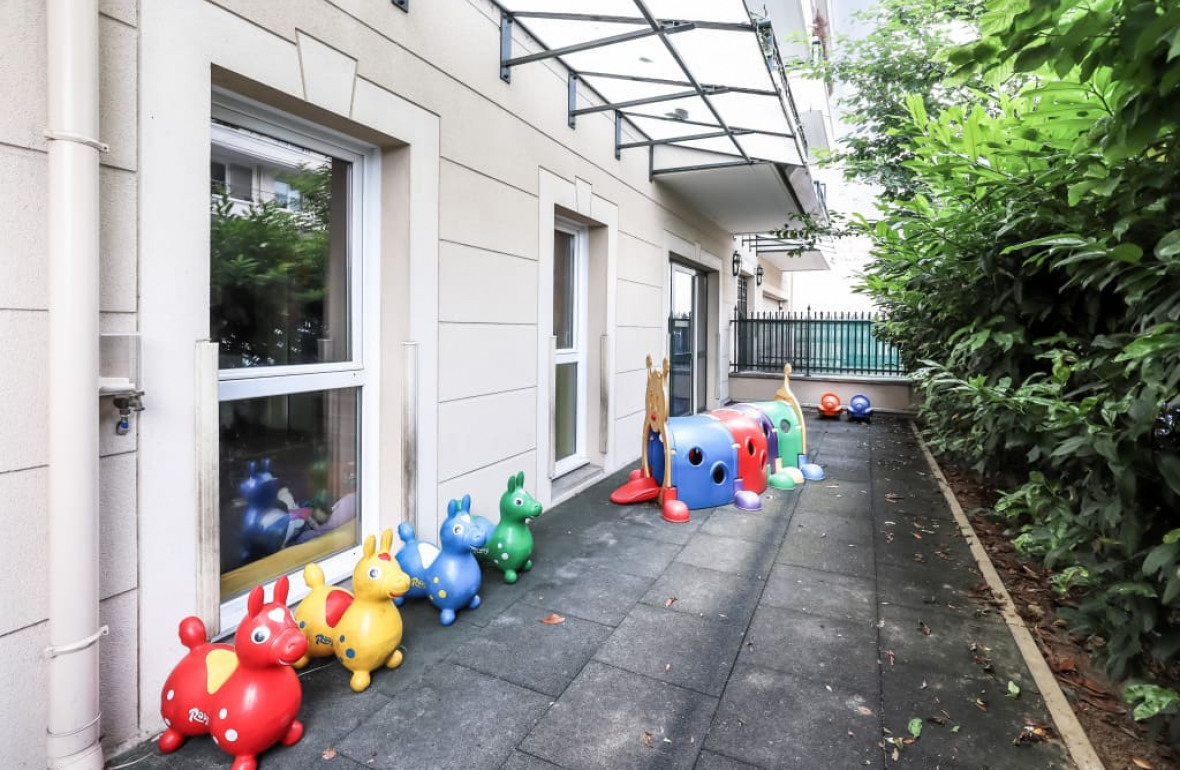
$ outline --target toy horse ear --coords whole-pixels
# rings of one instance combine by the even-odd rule
[[[670,370],[670,366],[669,359],[665,357],[662,364],[663,373],[666,377]]]
[[[256,474],[257,468],[257,461],[248,461],[248,471],[247,476],[252,476]]]
[[[376,550],[376,539],[374,535],[370,535],[366,537],[363,548],[363,557],[366,558],[372,557]]]
[[[254,617],[259,613],[264,603],[264,592],[263,587],[259,585],[254,587],[249,594],[247,607],[248,611],[248,617]]]
[[[524,472],[522,471],[517,474],[516,483],[517,489],[523,489],[524,485]]]
[[[286,606],[289,590],[289,581],[287,575],[281,575],[276,581],[273,596],[273,601]]]
[[[510,493],[515,491],[517,487],[517,480],[515,476],[510,476],[508,480],[507,487],[507,491]]]
[[[652,369],[652,359],[649,353],[646,357],[646,367],[650,372]]]
[[[458,507],[458,501],[453,499],[448,502],[447,511],[447,517],[449,518],[455,515]]]
[[[465,494],[462,500],[461,510],[465,512],[471,511],[470,510],[471,499],[470,494]]]
[[[393,531],[390,527],[383,531],[381,541],[381,548],[382,552],[388,553],[391,551],[393,539]]]

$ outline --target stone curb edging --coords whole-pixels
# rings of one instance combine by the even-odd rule
[[[1079,770],[1106,770],[1099,758],[1025,623],[1016,611],[1014,603],[984,548],[975,533],[940,468],[915,424],[911,422],[911,428],[931,470],[989,587],[1000,602],[1002,615],[1042,696],[1064,745]]]

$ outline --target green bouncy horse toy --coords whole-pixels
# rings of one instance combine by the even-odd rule
[[[481,562],[492,564],[504,573],[505,582],[511,584],[517,582],[520,572],[531,570],[533,564],[531,557],[534,544],[533,536],[528,527],[527,521],[541,515],[543,506],[524,489],[524,473],[520,472],[508,479],[507,489],[500,498],[500,520],[482,548],[473,551]]]

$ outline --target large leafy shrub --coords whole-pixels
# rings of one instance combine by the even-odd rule
[[[1008,491],[997,508],[1012,521],[1017,545],[1058,571],[1060,587],[1078,594],[1075,628],[1092,636],[1115,677],[1146,676],[1180,660],[1180,455],[1152,441],[1160,406],[1180,389],[1180,98],[1180,4],[1170,0],[994,0],[980,20],[981,38],[945,57],[960,79],[1015,72],[1025,79],[1016,93],[975,85],[971,102],[930,111],[920,93],[907,98],[908,122],[893,130],[919,195],[893,198],[873,232],[876,247],[865,285],[889,315],[888,334],[918,368],[928,438],[942,451],[1000,479]],[[1138,688],[1139,716],[1176,709],[1177,699],[1144,695],[1158,691]]]

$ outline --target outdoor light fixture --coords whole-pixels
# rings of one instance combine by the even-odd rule
[[[733,253],[732,262],[732,273],[735,278],[740,275],[742,260],[741,253],[735,250]]]
[[[759,264],[755,273],[756,283],[759,287],[763,284],[764,268]]]

